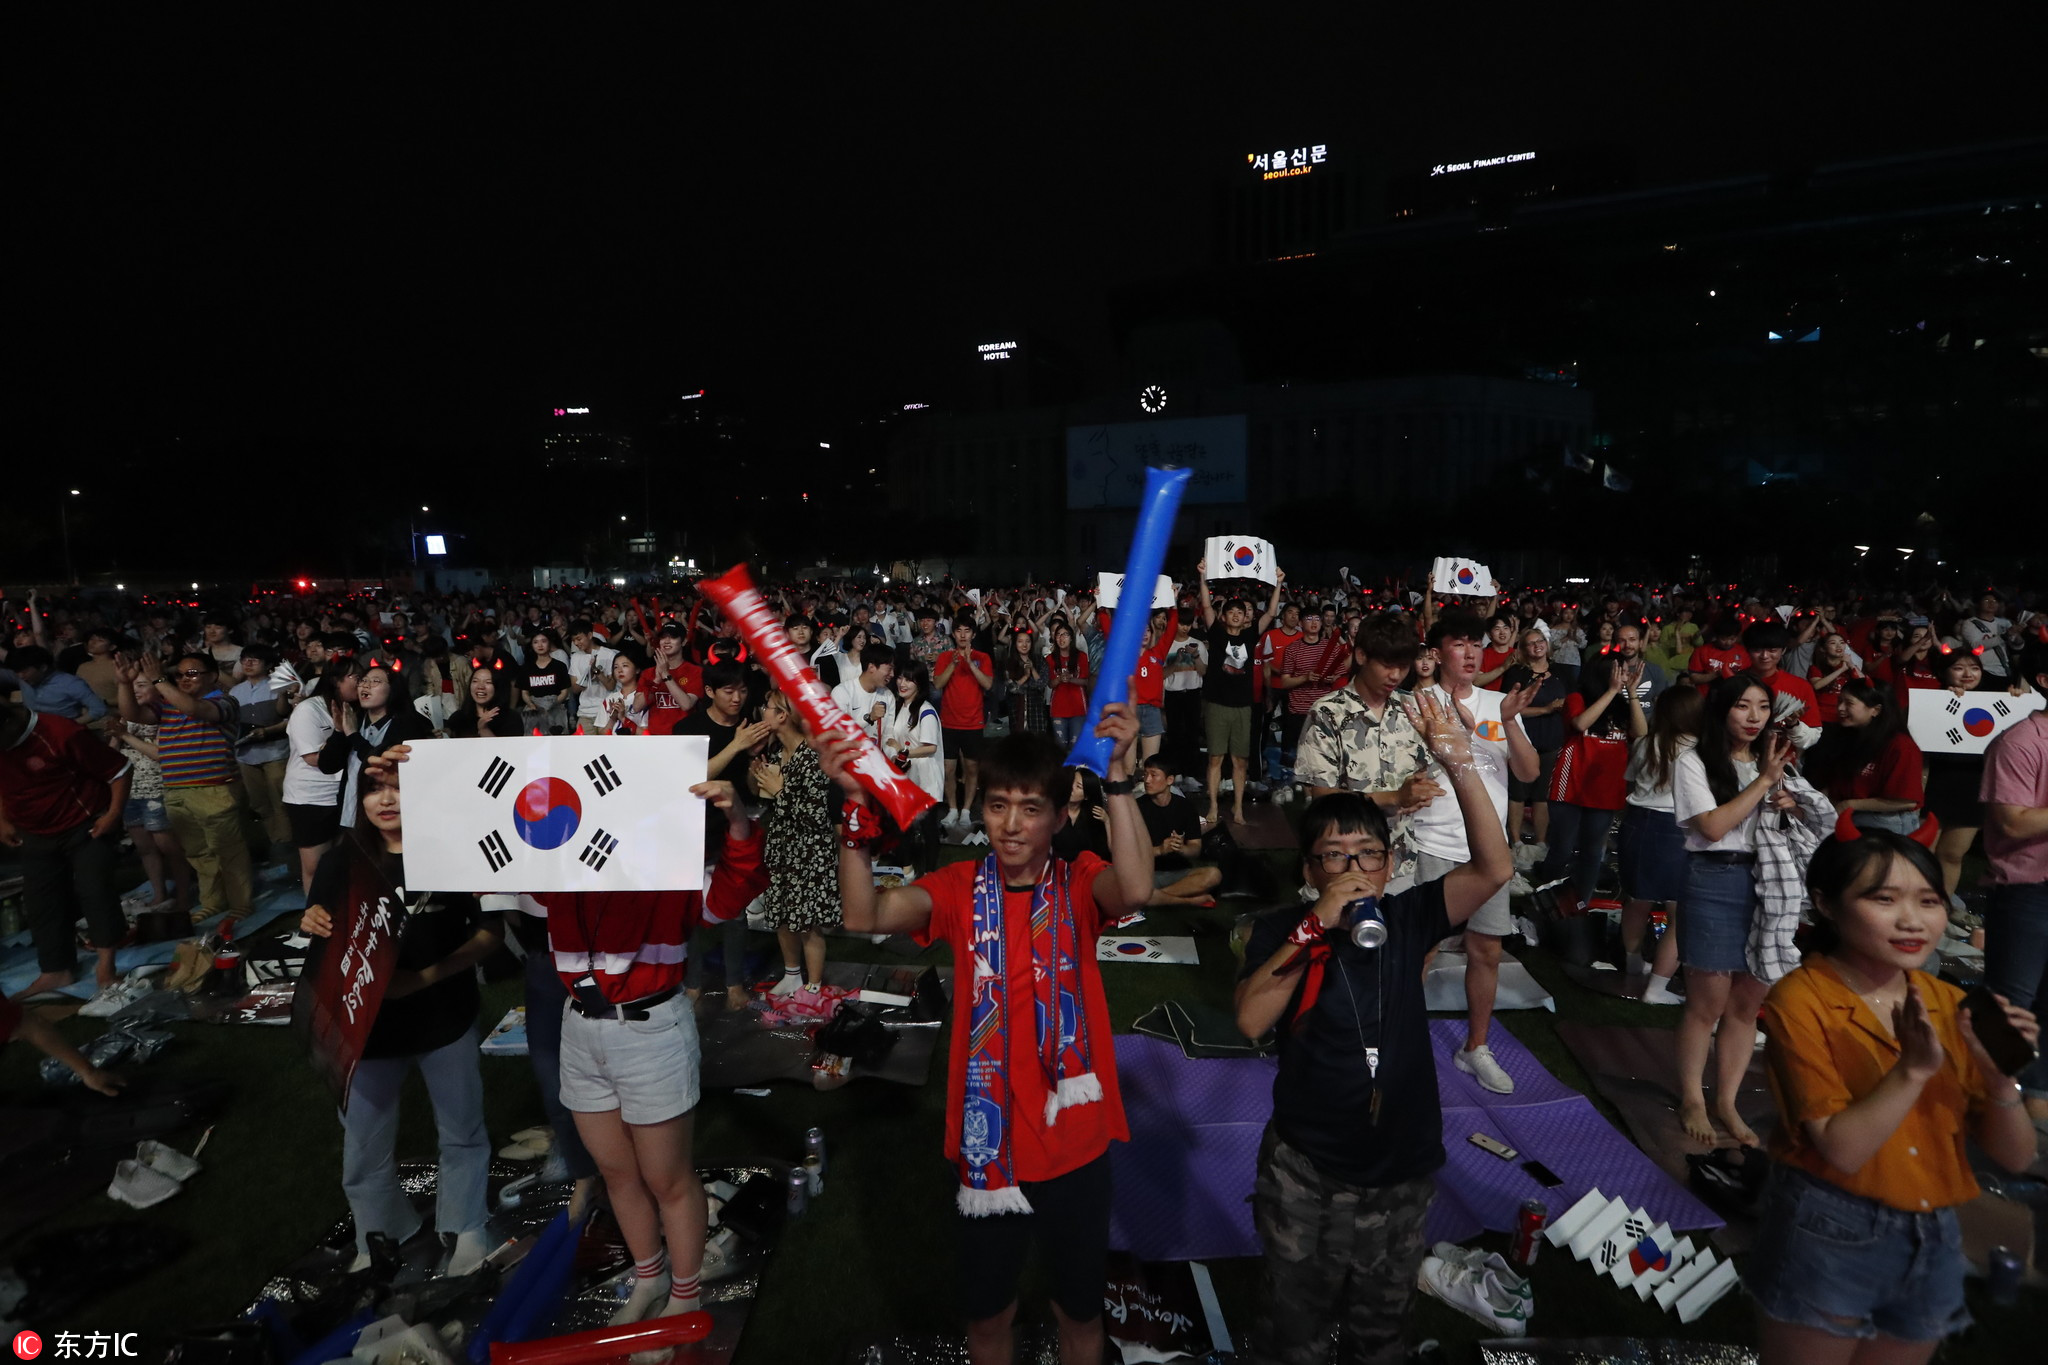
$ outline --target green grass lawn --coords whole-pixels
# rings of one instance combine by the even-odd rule
[[[826,1094],[780,1083],[767,1098],[708,1091],[699,1110],[698,1151],[703,1164],[800,1156],[804,1131],[815,1124],[826,1133],[831,1167],[825,1194],[788,1232],[766,1272],[738,1354],[744,1364],[838,1359],[847,1343],[871,1336],[938,1331],[953,1327],[953,1171],[940,1155],[944,1097],[943,1053],[922,1089],[869,1081]],[[307,1249],[347,1213],[339,1185],[341,1133],[331,1104],[288,1029],[190,1025],[151,1066],[162,1074],[232,1079],[238,1091],[202,1157],[206,1170],[176,1199],[139,1213],[97,1195],[33,1231],[114,1219],[180,1228],[193,1237],[192,1250],[171,1265],[109,1290],[64,1323],[32,1324],[40,1331],[143,1331],[145,1343],[161,1343],[167,1330],[223,1321],[234,1315],[275,1271]],[[1737,1292],[1687,1328],[1547,1247],[1534,1270],[1538,1327],[1545,1336],[1668,1335],[1732,1343],[1755,1339],[1748,1300]],[[1203,958],[1197,967],[1107,964],[1103,974],[1117,1031],[1168,996],[1227,1004],[1237,968],[1226,938],[1238,903],[1187,915],[1154,914],[1147,931],[1196,933]],[[1524,951],[1523,960],[1557,999],[1558,1010],[1507,1012],[1500,1021],[1559,1078],[1585,1093],[1620,1125],[1556,1035],[1555,1020],[1671,1026],[1674,1014],[1578,988],[1542,951]],[[2022,1334],[2043,1321],[2044,1295],[2031,1290],[2017,1308],[2000,1309],[1972,1290],[1978,1328],[1945,1348],[1943,1361],[2019,1360]],[[544,1119],[526,1059],[484,1059],[488,1119],[494,1143]],[[1475,1361],[1483,1328],[1431,1299],[1418,1297],[1410,1336],[1439,1338],[1453,1361]],[[1213,1265],[1227,1320],[1239,1334],[1252,1322],[1258,1263],[1238,1260]],[[408,1091],[399,1142],[400,1160],[432,1160],[435,1150],[430,1108],[416,1078]],[[0,1050],[0,1102],[39,1091],[28,1048]],[[485,1025],[520,1001],[515,980],[485,989]],[[902,961],[860,939],[833,939],[836,958]],[[100,1031],[100,1022],[75,1018],[61,1027],[77,1042]],[[1027,1283],[1027,1303],[1044,1313],[1042,1287]],[[1267,854],[1287,884],[1291,855]],[[198,1133],[175,1135],[188,1151]]]

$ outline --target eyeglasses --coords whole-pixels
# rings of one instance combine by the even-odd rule
[[[1334,850],[1322,852],[1315,855],[1325,873],[1332,875],[1340,874],[1354,863],[1360,871],[1374,871],[1384,867],[1388,859],[1388,850],[1379,848],[1366,850],[1356,853],[1346,853]]]

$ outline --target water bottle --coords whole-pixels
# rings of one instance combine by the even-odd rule
[[[1351,941],[1360,949],[1377,949],[1387,941],[1388,929],[1380,912],[1377,897],[1363,897],[1347,903],[1343,908],[1343,919],[1348,924]]]
[[[826,1161],[824,1137],[820,1128],[814,1126],[808,1129],[805,1139],[805,1150],[803,1169],[807,1177],[809,1196],[815,1197],[822,1193],[822,1185]]]

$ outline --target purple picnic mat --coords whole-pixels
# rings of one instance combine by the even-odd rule
[[[1461,1241],[1481,1230],[1512,1231],[1521,1202],[1533,1198],[1542,1201],[1554,1219],[1594,1187],[1682,1230],[1721,1227],[1724,1220],[1672,1178],[1603,1117],[1587,1098],[1555,1078],[1495,1019],[1488,1039],[1495,1057],[1517,1085],[1513,1095],[1494,1095],[1453,1065],[1452,1057],[1466,1039],[1465,1021],[1440,1019],[1430,1022],[1443,1115],[1447,1164],[1436,1173],[1438,1196],[1425,1223],[1427,1239]],[[1518,1150],[1515,1162],[1503,1161],[1469,1142],[1480,1131]],[[1521,1168],[1523,1161],[1543,1162],[1564,1183],[1547,1189]]]
[[[1263,1250],[1253,1225],[1250,1197],[1277,1064],[1272,1058],[1190,1060],[1171,1042],[1142,1035],[1118,1035],[1115,1041],[1118,1075],[1132,1141],[1111,1146],[1114,1184],[1110,1245],[1149,1262],[1255,1256]],[[1594,1185],[1682,1229],[1719,1227],[1722,1220],[1663,1172],[1600,1115],[1589,1100],[1554,1077],[1495,1020],[1490,1040],[1496,1058],[1517,1084],[1516,1094],[1501,1097],[1481,1089],[1450,1060],[1465,1038],[1463,1020],[1431,1021],[1448,1163],[1436,1174],[1437,1194],[1424,1228],[1427,1240],[1464,1242],[1485,1229],[1510,1231],[1524,1199],[1540,1198],[1555,1218]],[[1519,1150],[1517,1162],[1503,1162],[1467,1141],[1473,1132],[1484,1132]],[[1521,1169],[1521,1160],[1541,1160],[1565,1183],[1547,1191]]]

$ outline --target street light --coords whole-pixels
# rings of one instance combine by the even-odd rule
[[[68,501],[60,498],[60,523],[62,530],[63,548],[67,580],[75,587],[78,583],[72,559],[68,528]],[[81,496],[81,490],[74,488],[69,490],[69,496],[74,497]]]

